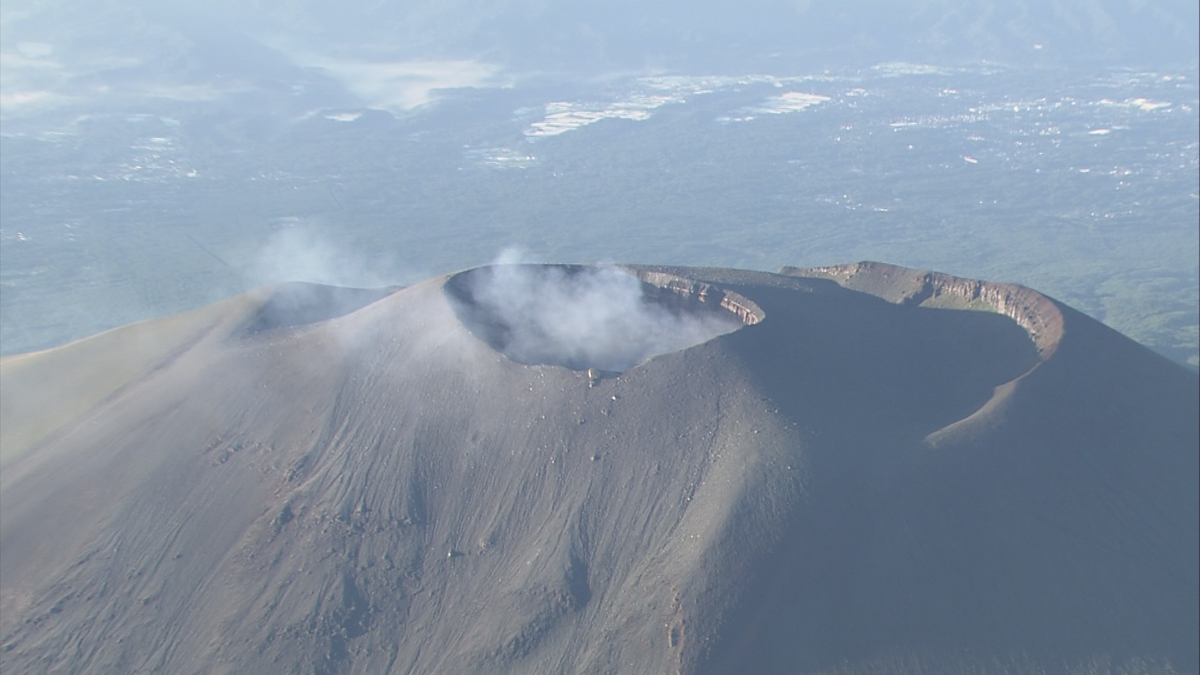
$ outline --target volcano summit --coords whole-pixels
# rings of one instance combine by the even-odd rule
[[[1199,624],[1198,376],[1073,310],[1029,289],[871,263],[779,273],[660,267],[495,266],[438,278],[407,288],[372,291],[289,284],[266,288],[185,314],[118,329],[54,349],[0,359],[0,663],[6,673],[558,673],[1197,672]]]

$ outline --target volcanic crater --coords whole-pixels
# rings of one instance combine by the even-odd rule
[[[1196,374],[1032,289],[865,262],[839,266],[762,272],[675,267],[498,265],[377,292],[290,284],[257,290],[192,312],[121,328],[54,349],[0,358],[0,670],[6,673],[463,673],[676,673],[680,675],[1059,672],[1092,673],[1200,672],[1199,389]],[[619,377],[580,377],[592,368],[622,372]]]
[[[624,371],[655,356],[682,350],[757,323],[766,315],[754,302],[733,291],[665,272],[641,271],[612,266],[552,265],[496,265],[472,269],[451,276],[443,286],[459,320],[471,333],[513,361],[527,365],[554,365],[576,370]]]

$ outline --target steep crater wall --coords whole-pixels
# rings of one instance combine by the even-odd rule
[[[637,273],[615,266],[547,265],[495,265],[470,270],[451,276],[443,287],[460,321],[471,333],[512,360],[527,365],[556,365],[578,370],[622,372],[657,355],[685,349],[763,320],[766,314],[748,298],[713,285],[665,273],[644,271]]]
[[[1037,291],[1015,284],[975,280],[929,271],[911,269],[879,262],[866,261],[852,264],[812,268],[783,267],[779,273],[791,276],[828,278],[849,289],[871,294],[897,304],[954,309],[977,309],[997,312],[1012,319],[1027,332],[1043,360],[1050,357],[1058,347],[1063,335],[1063,316],[1055,302]]]

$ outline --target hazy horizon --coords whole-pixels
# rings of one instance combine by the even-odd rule
[[[1,0],[0,26],[0,670],[7,672],[484,673],[1079,673],[1195,672],[1200,665],[1200,484],[1200,10],[1194,0],[785,0],[580,3],[557,0],[211,0]]]
[[[631,261],[770,269],[871,259],[1029,285],[1061,298],[1180,361],[1200,362],[1197,238],[1197,10],[1193,3],[1087,2],[761,2],[729,12],[714,3],[583,6],[548,2],[319,5],[281,2],[181,4],[12,0],[0,8],[0,235],[3,281],[0,354],[42,348],[120,324],[195,307],[263,283],[291,279],[349,285],[402,284],[488,261],[513,244],[545,262]]]

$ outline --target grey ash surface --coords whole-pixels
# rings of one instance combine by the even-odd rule
[[[366,304],[308,308],[308,322],[283,321],[248,332],[280,289],[258,290],[188,314],[131,326],[48,351],[0,360],[0,663],[5,673],[493,673],[1144,672],[1197,672],[1197,375],[1094,321],[1033,291],[869,264],[775,274],[712,269],[628,268],[711,284],[756,304],[762,320],[689,348],[655,356],[614,376],[594,380],[576,369],[514,362],[464,327],[448,297],[445,277],[385,294]]]

